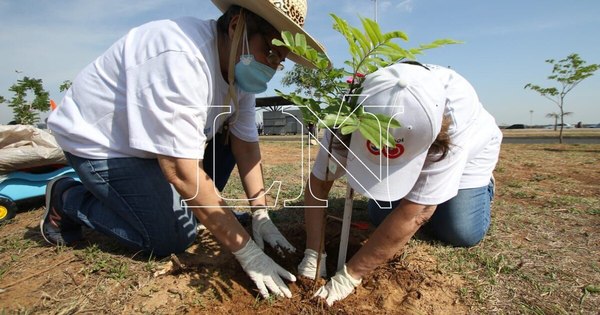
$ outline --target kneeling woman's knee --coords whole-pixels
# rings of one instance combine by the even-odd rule
[[[193,244],[196,239],[196,232],[195,225],[193,230],[190,229],[187,233],[183,233],[172,235],[169,237],[151,237],[150,242],[145,251],[155,256],[159,257],[163,257],[172,254],[182,253],[189,247]]]
[[[472,247],[476,245],[482,241],[486,233],[486,231],[481,230],[477,231],[464,229],[458,229],[453,231],[447,231],[450,233],[442,233],[439,238],[442,241],[456,247],[466,247],[464,248]]]

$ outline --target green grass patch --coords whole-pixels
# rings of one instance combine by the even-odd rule
[[[93,244],[80,251],[76,251],[75,255],[85,262],[84,274],[88,275],[93,274],[104,274],[113,279],[118,280],[126,279],[129,276],[130,270],[129,266],[130,260],[122,261],[103,251],[95,244]]]

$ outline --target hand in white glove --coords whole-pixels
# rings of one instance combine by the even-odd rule
[[[335,302],[341,300],[345,298],[354,291],[355,287],[361,284],[361,279],[354,279],[347,271],[346,265],[341,269],[343,270],[338,271],[335,276],[331,278],[328,282],[317,291],[314,296],[317,296],[326,299],[326,303],[330,306]]]
[[[261,250],[251,238],[243,248],[233,253],[239,262],[243,269],[255,283],[262,297],[266,299],[269,295],[269,291],[279,296],[291,297],[291,292],[281,278],[282,277],[292,282],[296,281],[296,277],[292,274],[284,269],[276,263]]]
[[[264,241],[277,250],[280,255],[283,254],[282,248],[290,252],[295,252],[295,247],[290,244],[273,223],[270,218],[266,209],[260,209],[252,213],[252,227],[254,242],[262,249],[264,249]]]
[[[299,274],[306,277],[314,280],[316,275],[317,263],[318,253],[315,251],[310,249],[306,249],[304,253],[305,253],[303,260],[299,263],[298,270]],[[325,252],[321,256],[319,273],[320,277],[325,278],[326,276],[326,258],[327,256]]]

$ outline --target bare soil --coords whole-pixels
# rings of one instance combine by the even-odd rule
[[[320,284],[304,278],[289,284],[293,299],[259,299],[253,284],[230,253],[222,248],[206,230],[202,232],[194,245],[185,252],[172,257],[154,258],[131,251],[92,231],[86,231],[86,243],[76,248],[56,248],[46,245],[39,233],[39,220],[44,211],[40,201],[20,205],[21,210],[14,220],[0,227],[0,313],[74,314],[79,313],[140,314],[210,313],[216,314],[449,314],[512,313],[558,314],[563,313],[597,314],[600,307],[600,295],[590,289],[600,284],[600,145],[505,145],[495,174],[498,185],[490,233],[482,243],[470,249],[452,248],[422,239],[411,241],[404,251],[363,279],[363,284],[348,298],[330,307],[311,297]],[[267,253],[285,268],[296,274],[304,246],[301,209],[280,207],[273,211],[272,218],[283,233],[299,251],[281,258],[269,247]],[[293,171],[298,155],[290,150],[290,143],[265,142],[262,146],[266,174],[289,174],[289,181],[298,184]],[[332,221],[326,226],[327,274],[334,275],[339,243],[340,223]],[[368,238],[373,229],[351,229],[348,257],[352,256]],[[330,209],[339,216],[343,207],[343,183],[336,186]],[[354,207],[356,221],[365,220],[365,200],[357,197]],[[240,194],[234,188],[230,194]]]

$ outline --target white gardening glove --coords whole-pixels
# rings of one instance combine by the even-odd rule
[[[255,283],[260,293],[263,298],[268,298],[270,290],[274,295],[291,297],[291,292],[282,279],[282,277],[292,282],[296,282],[296,277],[291,273],[287,271],[277,264],[260,249],[251,238],[243,248],[233,253],[239,262],[243,269]]]
[[[277,250],[280,255],[283,254],[282,248],[290,252],[295,252],[295,247],[290,244],[273,223],[270,218],[266,209],[259,209],[252,213],[252,227],[254,242],[262,249],[264,249],[264,241],[266,241],[269,245]]]
[[[314,280],[316,275],[317,263],[318,253],[315,251],[310,249],[306,249],[304,253],[305,253],[303,260],[299,263],[298,270],[299,274],[306,277]],[[320,268],[319,273],[320,277],[325,278],[326,276],[326,257],[327,257],[326,253],[322,253],[320,263]]]
[[[338,271],[335,276],[331,278],[328,282],[317,291],[314,296],[317,296],[326,299],[327,306],[331,306],[335,302],[341,300],[345,298],[354,291],[355,287],[361,284],[361,279],[354,279],[347,271],[346,265],[344,265],[342,270]]]

